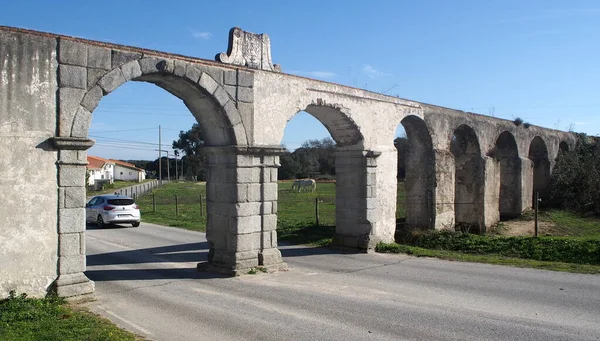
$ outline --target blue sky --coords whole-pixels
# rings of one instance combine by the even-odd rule
[[[20,1],[4,3],[0,12],[0,24],[63,34],[154,49],[208,59],[227,49],[228,30],[235,25],[256,33],[268,33],[271,38],[273,60],[287,72],[366,89],[413,100],[510,119],[519,117],[532,124],[564,130],[570,129],[596,136],[600,130],[600,1],[509,0],[369,1],[191,1]],[[163,148],[169,148],[179,131],[189,129],[194,121],[180,100],[153,85],[130,82],[105,97],[95,112],[90,134],[98,143],[88,153],[98,156],[125,159],[155,159],[159,124],[163,127]],[[324,127],[310,115],[301,113],[293,118],[286,129],[283,144],[293,149],[307,139],[330,136]]]

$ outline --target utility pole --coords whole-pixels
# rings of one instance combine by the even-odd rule
[[[165,150],[165,151],[167,154],[167,170],[168,180],[170,183],[170,161],[169,154],[168,150]]]
[[[158,156],[159,162],[158,166],[159,170],[159,184],[162,185],[162,171],[161,152],[162,148],[161,139],[161,127],[159,124],[159,143],[158,150],[159,158]]]
[[[176,152],[174,152],[175,158],[175,179],[177,182],[178,178],[178,159],[177,161],[178,153]]]
[[[183,155],[181,160],[182,164],[181,168],[182,174],[182,179],[185,181],[184,163]]]

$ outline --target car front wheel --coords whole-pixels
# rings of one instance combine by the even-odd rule
[[[103,228],[105,224],[103,219],[101,215],[98,215],[96,223],[99,228]]]
[[[136,227],[140,226],[140,222],[134,222],[133,224],[132,222],[132,227]]]

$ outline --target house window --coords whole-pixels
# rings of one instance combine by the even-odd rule
[[[120,175],[123,175],[123,172],[120,172]]]
[[[129,172],[129,175],[132,175],[132,172]]]
[[[104,175],[101,175],[101,179],[104,179]]]

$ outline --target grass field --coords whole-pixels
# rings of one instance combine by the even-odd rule
[[[0,340],[9,341],[45,340],[50,341],[69,341],[88,340],[92,341],[109,340],[143,340],[143,338],[114,326],[110,321],[75,307],[71,307],[62,299],[55,297],[49,297],[42,299],[34,299],[28,298],[24,295],[16,295],[12,293],[8,299],[0,300]]]
[[[492,236],[472,236],[468,238],[444,235],[421,238],[420,244],[405,240],[400,244],[388,244],[377,247],[380,252],[407,252],[417,255],[424,255],[449,259],[477,261],[519,266],[551,268],[554,262],[556,270],[595,272],[595,241],[600,239],[600,219],[585,217],[562,211],[549,211],[540,213],[540,221],[546,222],[552,225],[549,235],[565,238],[563,242],[543,237],[532,241],[526,237],[506,237],[502,236],[503,226],[511,225],[511,221],[500,223],[499,234]],[[329,245],[335,230],[335,183],[318,183],[316,192],[291,192],[291,181],[283,181],[279,183],[278,199],[278,236],[281,241],[324,246]],[[168,184],[154,191],[155,212],[152,203],[152,195],[147,195],[138,199],[144,221],[170,226],[175,226],[198,231],[205,231],[206,227],[205,185],[201,183],[180,182]],[[400,222],[405,216],[404,189],[401,183],[398,192],[397,218]],[[577,252],[581,252],[581,259],[589,259],[590,267],[581,270],[583,265],[572,265],[578,262]],[[532,215],[524,215],[519,221],[532,219]],[[317,203],[319,208],[318,223],[315,210]],[[178,208],[176,213],[175,206],[175,196],[177,196]],[[525,249],[520,253],[514,250],[520,248]]]

